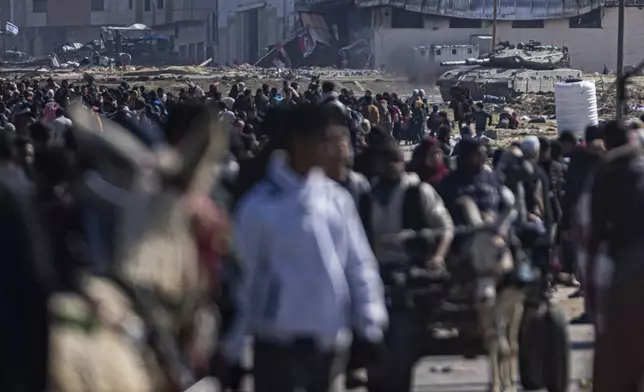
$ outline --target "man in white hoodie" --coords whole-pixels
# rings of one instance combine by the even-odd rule
[[[246,335],[254,336],[254,392],[291,392],[300,388],[309,392],[328,392],[339,387],[336,377],[341,371],[339,359],[346,355],[351,342],[351,331],[355,331],[373,354],[380,347],[387,318],[383,289],[376,261],[366,237],[352,197],[339,184],[328,178],[320,168],[336,153],[330,141],[337,132],[348,132],[344,115],[334,106],[303,105],[291,110],[284,124],[285,151],[279,151],[272,157],[265,178],[241,200],[236,217],[236,247],[242,259],[246,276],[241,288],[238,315],[231,332],[224,340],[223,354],[229,363],[239,363]]]

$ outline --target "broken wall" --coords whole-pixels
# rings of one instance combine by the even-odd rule
[[[291,37],[295,29],[294,0],[268,0],[264,1],[250,0],[220,0],[218,10],[218,33],[219,43],[214,61],[221,64],[235,62],[244,63],[251,60],[248,44],[245,39],[244,24],[242,13],[250,9],[261,8],[259,25],[257,27],[258,52],[255,57],[261,58],[265,53],[264,48],[282,42]]]

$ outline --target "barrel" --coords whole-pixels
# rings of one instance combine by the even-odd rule
[[[578,138],[583,138],[585,134],[585,130],[588,125],[598,125],[598,117],[595,82],[587,80],[570,80],[555,84],[555,97],[557,126],[559,135],[565,131],[572,131]]]

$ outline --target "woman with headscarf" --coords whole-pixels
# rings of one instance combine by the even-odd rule
[[[411,106],[411,122],[410,126],[411,136],[411,140],[414,142],[420,142],[424,138],[425,134],[425,124],[427,116],[427,107],[423,101],[423,97],[419,92],[415,97],[413,102]]]
[[[237,99],[238,96],[240,92],[240,89],[237,83],[235,84],[233,84],[229,93],[228,97],[235,99]]]
[[[443,152],[438,141],[434,138],[425,138],[414,151],[409,166],[409,171],[416,173],[422,181],[426,182],[435,187],[449,174],[449,170],[444,161],[443,156]]]

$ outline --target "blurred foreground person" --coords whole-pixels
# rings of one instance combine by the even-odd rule
[[[291,110],[284,122],[285,151],[278,151],[271,157],[266,175],[240,202],[236,219],[236,247],[245,266],[245,280],[242,285],[237,319],[230,334],[226,338],[222,353],[229,364],[240,363],[246,334],[254,336],[254,392],[290,392],[301,389],[312,392],[336,391],[341,386],[336,377],[341,371],[351,342],[351,330],[357,331],[357,337],[369,343],[364,345],[375,353],[380,346],[387,320],[383,290],[375,259],[363,230],[354,202],[348,192],[320,171],[335,153],[330,141],[347,132],[346,118],[336,105],[302,105]]]
[[[36,214],[34,187],[27,181],[22,168],[13,162],[12,145],[14,141],[11,134],[3,132],[0,136],[0,246],[2,250],[2,269],[0,281],[1,320],[0,325],[0,391],[41,392],[46,389],[49,340],[47,328],[47,297],[53,285],[54,276],[50,261],[48,243],[43,229]]]
[[[642,263],[644,252],[644,189],[644,151],[637,140],[631,140],[631,133],[620,123],[613,121],[605,125],[605,140],[608,151],[596,169],[590,199],[590,233],[587,244],[588,262],[586,277],[586,295],[595,311],[596,335],[593,392],[619,391],[624,392],[640,391],[644,374],[644,339],[641,332],[644,328],[644,315],[641,310],[644,303],[644,269]],[[611,282],[607,291],[600,294],[592,278],[599,267],[600,257],[607,257],[614,266]]]
[[[79,148],[95,158],[95,184],[111,191],[113,205],[119,218],[110,242],[114,248],[108,266],[102,274],[86,273],[81,278],[76,293],[54,295],[50,301],[51,325],[50,389],[59,392],[80,392],[90,390],[94,392],[130,391],[143,392],[180,392],[193,385],[201,374],[205,374],[215,337],[214,307],[210,300],[216,282],[220,256],[224,251],[225,217],[212,203],[209,195],[217,176],[213,169],[221,159],[227,137],[219,128],[216,115],[203,106],[182,104],[176,107],[165,129],[170,145],[151,150],[132,134],[107,119],[102,122],[105,132],[97,132],[90,113],[80,108],[72,112]],[[99,191],[90,197],[107,197]],[[85,187],[92,187],[85,178]]]
[[[561,204],[562,208],[561,228],[562,272],[569,275],[566,280],[573,286],[581,286],[583,288],[570,296],[576,297],[583,296],[585,264],[587,258],[585,246],[585,227],[588,226],[589,208],[585,207],[589,197],[594,171],[601,160],[606,151],[604,139],[605,133],[603,127],[591,126],[586,128],[585,139],[585,146],[577,146],[568,153],[569,161],[568,168],[564,179],[563,196]],[[584,301],[585,312],[570,322],[574,324],[586,324],[592,322],[592,311],[590,301]]]

